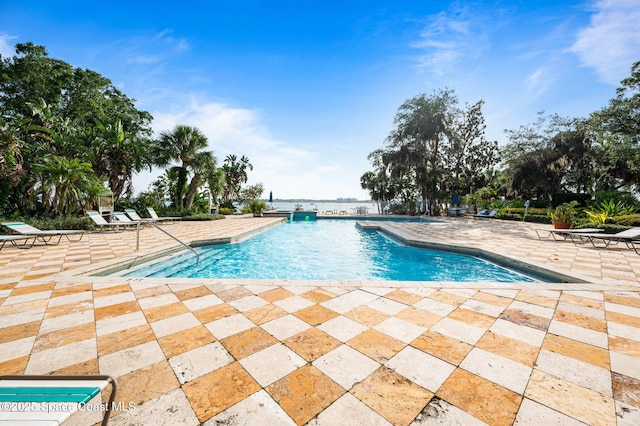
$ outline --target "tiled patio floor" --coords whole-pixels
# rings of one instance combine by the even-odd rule
[[[110,374],[119,384],[117,399],[135,409],[114,413],[110,425],[254,425],[428,425],[640,424],[640,256],[623,247],[603,250],[567,242],[539,240],[533,230],[544,226],[518,222],[445,218],[442,223],[389,223],[387,228],[409,239],[475,247],[580,278],[591,283],[466,283],[151,279],[77,276],[80,271],[95,268],[99,263],[135,257],[136,232],[89,234],[79,242],[21,250],[8,246],[0,252],[0,374]],[[165,229],[185,240],[234,236],[278,220],[238,217],[214,222],[167,225]],[[176,245],[170,238],[153,228],[141,230],[140,253]]]

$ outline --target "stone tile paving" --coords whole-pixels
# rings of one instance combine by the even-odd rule
[[[523,223],[454,218],[438,223],[388,223],[388,230],[411,240],[475,247],[581,278],[590,283],[447,283],[403,282],[140,279],[76,275],[105,261],[136,258],[135,232],[91,234],[79,242],[21,250],[9,246],[0,252],[0,374],[111,374],[119,385],[117,400],[136,408],[113,413],[111,424],[205,424],[328,425],[337,424],[406,425],[438,424],[493,425],[583,424],[640,425],[640,256],[622,247],[604,250],[566,242],[539,240],[533,230],[542,226]],[[210,223],[185,223],[166,226],[169,231],[186,241],[243,234],[275,220],[239,217]],[[156,229],[144,229],[140,235],[141,254],[176,244]]]

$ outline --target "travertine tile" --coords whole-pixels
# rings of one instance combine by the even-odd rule
[[[236,309],[225,303],[224,303],[213,306],[196,310],[193,311],[193,314],[204,324],[229,316],[237,314],[238,312]]]
[[[491,326],[490,331],[500,335],[504,336],[535,346],[540,346],[545,338],[545,332],[538,329],[519,324],[506,320],[499,319]]]
[[[174,371],[176,376],[181,384],[187,383],[212,371],[214,371],[229,364],[234,361],[232,356],[227,352],[220,342],[216,342],[198,347],[169,359],[169,363]]]
[[[343,389],[317,369],[307,365],[284,377],[266,388],[267,391],[273,398],[298,425],[304,424],[323,410],[344,393]]]
[[[145,343],[129,348],[103,356],[99,359],[100,371],[116,378],[120,376],[165,360],[164,355],[156,340]]]
[[[278,342],[274,337],[261,328],[256,326],[237,334],[222,339],[221,342],[229,352],[236,360],[240,360],[272,345]]]
[[[473,346],[458,340],[438,333],[433,331],[427,331],[411,343],[412,346],[447,362],[453,365],[458,365],[466,356],[471,350]]]
[[[97,340],[98,352],[98,357],[105,355],[155,340],[155,336],[150,326],[147,323],[106,335],[98,336]]]
[[[512,360],[478,348],[472,349],[465,359],[461,362],[460,367],[482,378],[486,379],[521,395],[524,390],[532,370],[532,366],[527,366]]]
[[[486,426],[486,423],[474,417],[468,413],[460,409],[437,397],[433,397],[429,403],[421,412],[411,424],[411,426],[452,425],[477,426]]]
[[[407,321],[415,324],[421,327],[429,328],[438,322],[438,321],[443,318],[439,315],[412,307],[410,307],[398,313],[394,316],[399,319]]]
[[[394,425],[409,425],[423,409],[432,397],[433,394],[402,376],[385,367],[380,367],[364,380],[354,386],[350,393],[375,411],[384,418]]]
[[[432,327],[430,331],[436,332],[462,341],[469,344],[474,345],[482,336],[485,332],[485,329],[476,327],[457,321],[448,318],[444,318]]]
[[[610,369],[609,352],[605,349],[600,348],[564,337],[551,334],[548,334],[545,338],[542,348],[546,350],[567,356],[608,370]]]
[[[529,367],[533,367],[539,352],[539,347],[528,344],[521,341],[497,334],[489,330],[477,343],[476,347],[512,360]]]
[[[230,425],[238,422],[238,420],[248,422],[252,419],[258,419],[261,426],[295,426],[296,424],[265,390],[260,390],[222,412],[213,417],[203,424],[203,426],[211,426]]]
[[[137,412],[142,407],[149,401],[159,397],[178,388],[179,384],[168,362],[163,360],[133,371],[116,378],[118,386],[115,403],[121,403],[122,407],[127,408],[130,403],[134,404]],[[165,406],[165,416],[168,415],[166,411],[172,404]],[[143,419],[144,423],[148,419]],[[180,395],[176,392],[175,396]]]
[[[81,341],[95,338],[95,325],[92,323],[87,323],[67,328],[46,334],[40,334],[36,340],[32,352],[39,352],[45,350],[63,346],[73,343]]]
[[[171,334],[201,325],[200,321],[190,312],[177,316],[153,322],[149,323],[158,339]]]
[[[239,361],[246,371],[263,387],[265,387],[297,369],[305,364],[305,361],[294,352],[282,344],[274,344]]]
[[[146,309],[143,311],[148,321],[151,322],[157,321],[177,316],[189,312],[189,309],[181,302],[175,302],[167,305],[158,306]]]
[[[293,312],[293,315],[311,325],[316,326],[338,316],[337,313],[320,305],[316,304]]]
[[[175,356],[213,342],[215,341],[214,336],[204,326],[200,325],[195,327],[165,336],[157,339],[166,358],[171,358]]]
[[[427,330],[426,329],[415,324],[395,317],[391,317],[377,325],[373,328],[394,338],[408,344],[410,343]]]
[[[387,319],[390,316],[367,306],[361,306],[345,313],[344,316],[357,322],[368,327],[372,327]]]
[[[608,338],[606,333],[592,330],[555,320],[553,320],[550,325],[548,332],[554,334],[603,348],[606,348],[608,343]]]
[[[314,327],[313,327],[292,336],[281,342],[291,349],[308,362],[312,362],[325,354],[341,345],[341,342],[322,331]]]
[[[260,297],[265,300],[272,303],[294,296],[294,293],[280,287],[275,289],[264,292],[260,294]]]
[[[640,380],[640,358],[633,357],[628,355],[612,351],[610,352],[611,362],[611,371],[635,378]]]
[[[490,425],[510,425],[514,422],[522,397],[514,392],[462,369],[458,368],[451,375],[435,395]]]
[[[584,423],[545,406],[529,399],[524,398],[519,411],[518,412],[514,425],[524,426],[545,425],[556,425],[579,426],[584,425]]]
[[[374,426],[391,426],[391,423],[385,419],[359,400],[349,393],[345,393],[326,409],[308,423],[309,426],[340,426],[344,424],[345,419],[357,419],[358,423]]]
[[[24,356],[29,355],[32,349],[34,343],[36,339],[36,335],[14,340],[0,344],[0,362],[4,362],[7,361]]]
[[[276,338],[281,341],[310,328],[309,324],[301,320],[290,314],[278,318],[266,323],[262,324],[261,327]]]
[[[40,321],[35,321],[29,323],[21,324],[0,329],[0,344],[9,342],[25,338],[30,337],[36,336],[40,327]]]
[[[113,426],[128,426],[146,423],[147,424],[162,425],[172,423],[186,425],[199,423],[182,389],[175,389],[149,400],[140,406],[136,406],[134,410],[124,412],[110,419],[109,424]],[[170,418],[166,415],[170,412]]]
[[[430,391],[435,393],[456,368],[454,366],[433,356],[412,347],[406,347],[387,362],[386,361],[385,366],[407,378],[413,382]]]
[[[241,314],[237,314],[225,317],[206,324],[205,325],[218,340],[220,340],[232,335],[252,328],[254,324]]]
[[[346,344],[380,363],[384,363],[394,356],[407,345],[406,344],[385,334],[373,329],[369,329],[346,342]]]
[[[210,418],[232,406],[246,398],[250,395],[260,390],[260,386],[242,367],[237,361],[230,364],[183,385],[184,392],[200,422],[205,422]]]
[[[588,424],[601,425],[616,424],[615,406],[612,399],[578,385],[534,369],[524,396],[541,404]]]
[[[45,350],[41,352],[32,353],[24,374],[43,374],[55,371],[68,366],[96,358],[97,354],[96,339],[91,339],[75,342],[61,347]]]
[[[333,380],[344,388],[348,390],[356,383],[362,380],[378,368],[381,365],[377,362],[346,345],[343,345],[331,351],[314,361],[312,365],[317,368]]]

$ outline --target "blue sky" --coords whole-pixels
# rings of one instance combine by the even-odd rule
[[[536,120],[537,111],[583,117],[607,104],[634,61],[640,60],[640,4],[639,0],[555,1],[325,1],[311,2],[289,1],[80,1],[0,0],[0,54],[11,57],[15,43],[33,42],[46,47],[50,56],[100,73],[154,116],[153,127],[156,134],[182,123],[199,127],[208,137],[210,146],[221,163],[228,154],[247,155],[254,167],[249,183],[261,182],[277,198],[306,198],[369,197],[360,187],[359,177],[371,168],[366,155],[384,144],[398,107],[410,97],[444,88],[454,89],[462,105],[483,99],[488,138],[506,144],[503,129],[513,129]],[[160,171],[141,173],[134,182],[137,191],[144,190]]]

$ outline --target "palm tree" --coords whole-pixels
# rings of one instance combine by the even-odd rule
[[[71,159],[60,156],[50,156],[44,158],[41,163],[34,165],[34,169],[40,176],[40,191],[44,208],[60,214],[70,213],[82,209],[84,203],[103,190],[100,180],[96,177],[90,163],[84,162],[77,158]]]
[[[246,156],[242,156],[239,161],[236,155],[230,154],[225,159],[225,163],[223,166],[226,182],[226,186],[223,193],[223,198],[225,202],[232,201],[233,198],[237,198],[243,183],[247,182],[248,178],[247,169],[253,170],[253,167]]]
[[[212,152],[205,151],[203,152],[199,152],[194,155],[191,162],[191,168],[193,172],[193,176],[189,184],[185,200],[184,207],[188,209],[192,206],[199,188],[204,182],[208,173],[212,170],[216,170],[216,159]]]
[[[154,150],[154,161],[157,165],[164,166],[174,161],[180,161],[177,180],[175,202],[177,208],[184,208],[186,203],[184,195],[188,175],[188,171],[197,168],[201,165],[207,163],[203,156],[199,156],[201,150],[205,149],[208,145],[207,137],[200,130],[195,127],[183,125],[178,125],[170,132],[162,132]],[[214,159],[213,153],[209,152],[208,156]],[[202,180],[202,173],[198,179]],[[199,174],[194,173],[194,178]],[[187,193],[191,192],[187,189]]]

